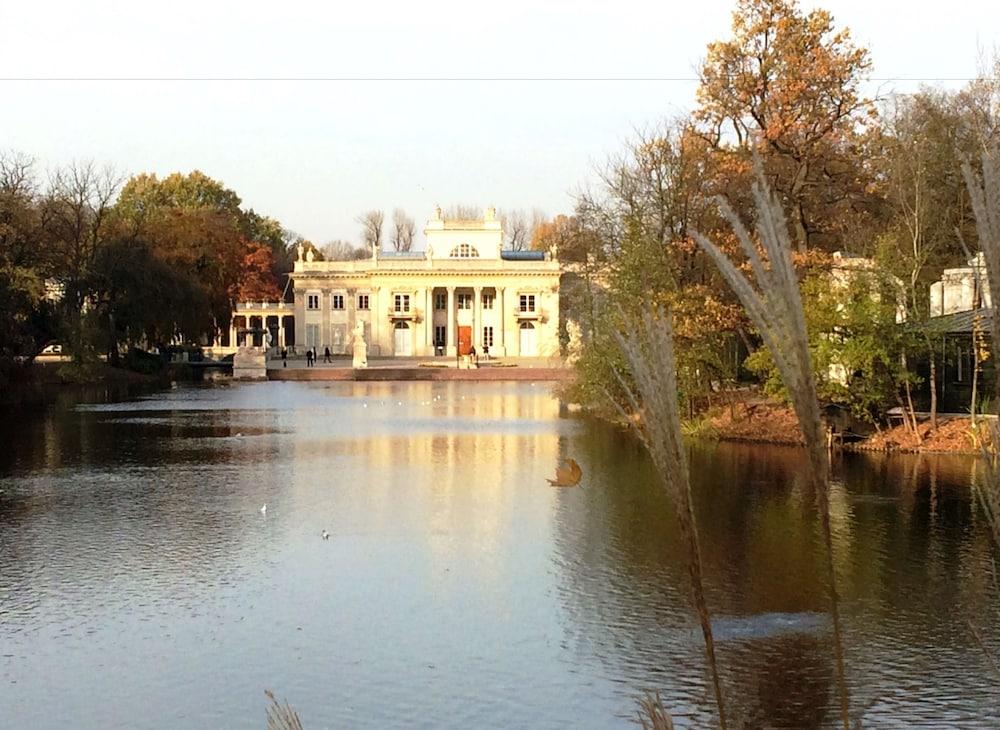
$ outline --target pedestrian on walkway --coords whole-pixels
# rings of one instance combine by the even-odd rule
[[[286,347],[283,347],[281,351],[281,358],[283,363],[283,367],[287,367],[287,360],[288,352]]]
[[[307,349],[306,355],[307,367],[311,367],[312,365],[313,356],[312,349]]]
[[[331,354],[329,347],[327,347],[329,346],[325,347],[324,358],[324,363],[332,363]]]

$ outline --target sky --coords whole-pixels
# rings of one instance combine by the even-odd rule
[[[75,2],[0,0],[0,148],[30,154],[44,172],[77,159],[109,164],[125,174],[201,170],[236,191],[248,206],[315,242],[359,239],[358,215],[367,210],[405,208],[421,229],[436,205],[466,204],[542,210],[551,215],[571,212],[576,194],[595,181],[595,168],[622,149],[634,132],[692,108],[697,85],[693,78],[709,42],[728,37],[734,0],[563,2],[425,0],[421,2],[305,2],[177,0],[167,3],[102,0]],[[870,0],[802,1],[803,8],[824,7],[872,53],[874,70],[868,93],[914,90],[923,79],[954,89],[976,74],[979,57],[1000,47],[1000,2],[975,0],[940,4]]]

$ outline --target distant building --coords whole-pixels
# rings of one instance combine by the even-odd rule
[[[970,259],[967,266],[945,269],[940,280],[930,286],[930,316],[935,317],[964,312],[983,307],[987,308],[991,306],[990,292],[986,282],[986,271],[982,252]]]
[[[397,252],[373,251],[370,259],[350,261],[318,261],[300,248],[291,277],[294,288],[294,342],[297,346],[348,355],[352,348],[351,334],[357,322],[363,322],[369,356],[452,356],[466,354],[474,347],[480,355],[548,357],[559,355],[559,299],[560,265],[553,252],[503,250],[503,230],[493,208],[487,208],[481,220],[444,220],[439,209],[425,227],[426,247],[425,251]]]

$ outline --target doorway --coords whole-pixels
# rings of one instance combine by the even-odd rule
[[[536,330],[533,324],[529,322],[524,322],[520,324],[519,333],[519,355],[526,357],[533,357],[537,355],[537,351]]]
[[[460,326],[457,328],[458,340],[458,354],[463,356],[470,353],[472,346],[472,326]]]
[[[412,340],[409,326],[406,322],[400,321],[395,324],[394,329],[394,352],[395,356],[412,356]]]

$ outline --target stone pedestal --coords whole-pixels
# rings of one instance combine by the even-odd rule
[[[233,358],[233,378],[237,380],[266,380],[267,376],[266,363],[266,349],[262,347],[239,347]]]

